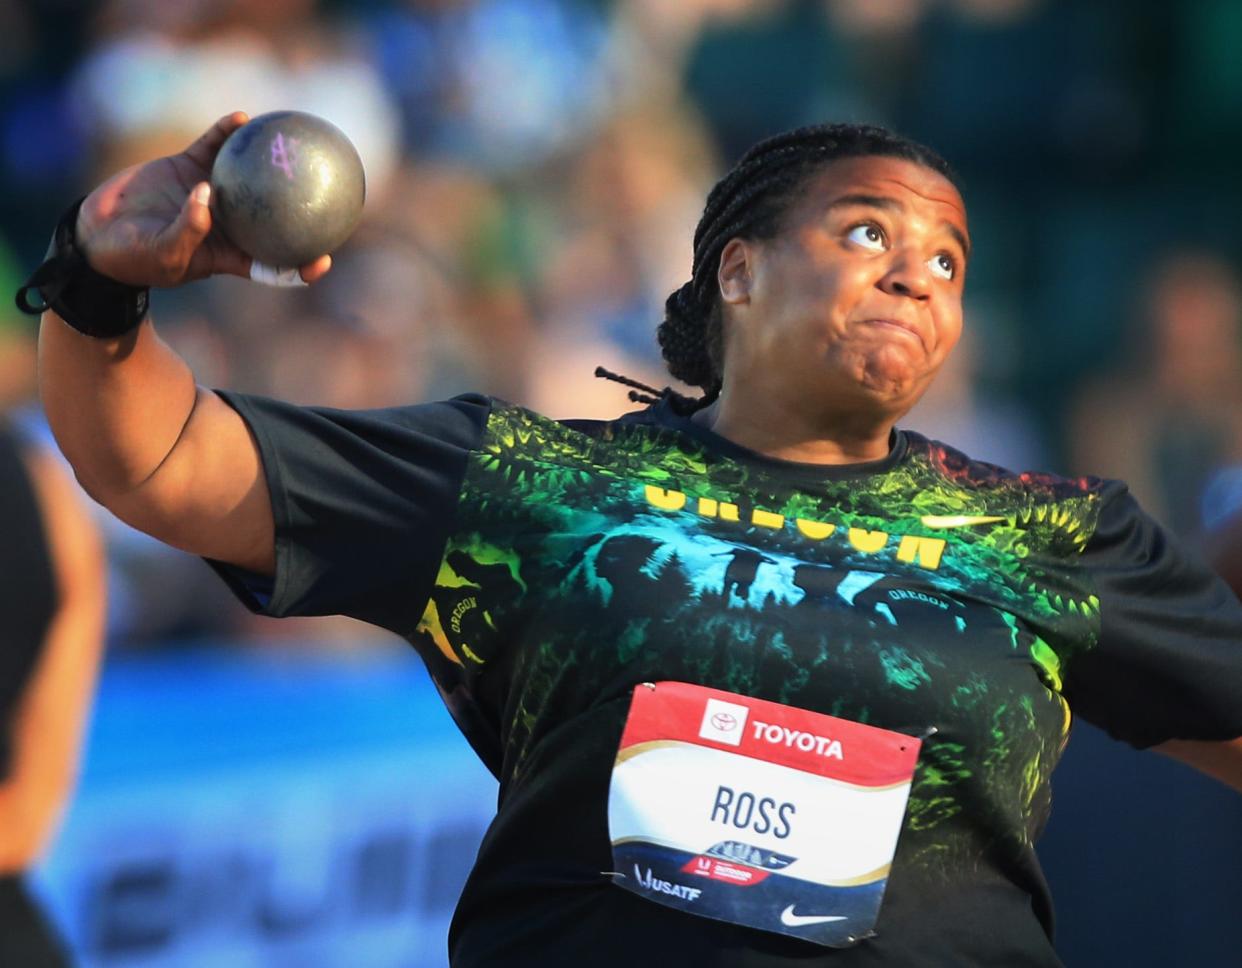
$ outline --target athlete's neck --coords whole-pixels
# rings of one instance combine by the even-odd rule
[[[748,401],[744,407],[737,404],[736,398],[723,394],[717,401],[694,414],[692,419],[733,443],[769,457],[795,462],[831,465],[860,463],[884,459],[890,452],[894,418],[856,414],[843,414],[815,420],[803,412],[791,411],[764,399]]]

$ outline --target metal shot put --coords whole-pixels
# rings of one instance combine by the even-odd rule
[[[361,160],[351,141],[336,127],[318,116],[296,111],[279,111],[258,116],[232,133],[222,146],[211,170],[213,220],[231,241],[258,261],[273,267],[298,267],[336,249],[349,237],[360,219],[365,195],[365,177]]]

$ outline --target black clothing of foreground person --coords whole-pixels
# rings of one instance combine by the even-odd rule
[[[648,408],[613,421],[553,421],[486,396],[357,414],[203,390],[147,322],[119,336],[87,338],[49,311],[42,330],[43,399],[58,439],[88,490],[127,522],[208,559],[249,605],[276,615],[345,612],[399,632],[417,647],[467,738],[500,780],[500,804],[458,908],[449,944],[455,966],[698,963],[717,965],[1054,965],[1050,901],[1032,848],[1049,812],[1048,780],[1076,712],[1135,745],[1170,751],[1242,789],[1242,605],[1209,571],[1185,557],[1117,482],[1011,473],[894,426],[921,395],[958,339],[969,239],[963,203],[940,158],[879,128],[840,125],[802,129],[755,146],[712,192],[696,235],[692,281],[670,297],[659,337],[673,375],[706,391],[698,402],[663,393]],[[204,180],[215,150],[245,116],[229,116],[182,155],[126,171],[86,198],[75,228],[92,270],[133,286],[175,285],[217,272],[250,273],[249,260],[212,232]],[[329,270],[326,257],[301,270],[308,282]],[[108,331],[108,320],[77,318],[79,328]]]

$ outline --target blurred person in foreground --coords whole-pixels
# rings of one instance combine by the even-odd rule
[[[99,538],[78,490],[55,458],[25,443],[0,414],[0,600],[5,618],[0,655],[0,965],[45,968],[69,964],[60,944],[25,887],[24,874],[35,865],[50,840],[73,786],[103,643],[105,574]]]
[[[645,408],[613,421],[552,420],[482,395],[377,411],[326,410],[200,387],[146,319],[146,285],[174,286],[216,273],[249,274],[250,260],[211,230],[207,173],[220,144],[246,117],[232,114],[183,153],[118,173],[60,219],[54,252],[18,296],[51,300],[41,328],[41,387],[53,431],[90,494],[137,527],[208,559],[244,602],[271,615],[347,613],[404,635],[419,651],[462,730],[500,781],[500,805],[459,903],[449,942],[454,965],[632,964],[635,951],[659,952],[662,961],[717,965],[1055,965],[1050,900],[1033,847],[1050,812],[1049,778],[1068,738],[1071,710],[1135,745],[1170,752],[1242,790],[1242,605],[1212,573],[1184,554],[1117,481],[1010,472],[898,427],[958,342],[970,241],[964,204],[944,162],[929,150],[874,126],[828,125],[796,130],[753,147],[711,192],[694,238],[692,279],[669,296],[659,338],[671,374],[704,396],[652,391]],[[312,283],[331,267],[326,255],[300,271]]]

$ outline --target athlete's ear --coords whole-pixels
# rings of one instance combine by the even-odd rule
[[[754,247],[745,239],[733,238],[726,245],[721,254],[717,277],[721,298],[724,303],[732,305],[740,305],[748,302],[753,280],[752,263],[755,256]]]

